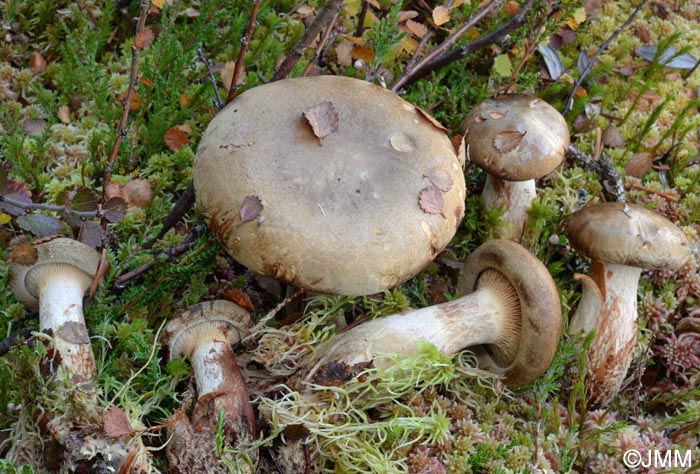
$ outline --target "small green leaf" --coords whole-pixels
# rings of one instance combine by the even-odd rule
[[[511,75],[512,71],[512,65],[510,60],[507,54],[502,54],[495,57],[493,69],[499,76],[506,77]]]
[[[99,208],[99,203],[100,199],[98,194],[90,188],[83,186],[79,186],[72,194],[70,201],[70,208],[75,211],[80,212],[96,212]]]
[[[3,225],[9,223],[11,220],[11,216],[3,212],[0,212],[0,225]]]

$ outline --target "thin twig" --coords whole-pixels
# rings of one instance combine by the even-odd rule
[[[570,110],[573,104],[574,97],[576,92],[583,82],[585,78],[600,55],[615,38],[620,34],[622,30],[630,24],[634,19],[643,6],[647,3],[647,0],[642,0],[633,11],[625,22],[616,29],[606,41],[601,44],[601,45],[588,62],[586,66],[574,84],[566,103],[561,113],[564,115]]]
[[[624,184],[626,189],[633,189],[643,191],[647,193],[654,194],[659,196],[671,202],[678,202],[679,198],[669,193],[652,189],[650,188],[635,182],[628,181]]]
[[[227,98],[227,103],[231,102],[235,96],[237,88],[236,85],[241,72],[245,54],[246,53],[255,27],[257,14],[260,6],[261,0],[254,0],[252,7],[248,25],[244,36],[241,42],[241,46],[235,65],[233,74],[229,88]]]
[[[176,225],[179,220],[194,206],[195,196],[193,182],[190,182],[188,186],[171,209],[163,221],[161,230],[158,233],[153,239],[143,245],[143,249],[149,249],[159,240],[172,228]]]
[[[76,211],[66,206],[62,206],[42,203],[36,203],[29,201],[23,201],[14,199],[6,195],[0,195],[0,201],[12,206],[27,210],[41,210],[50,211],[73,216],[80,219],[91,219],[96,217],[100,218],[104,217],[105,212],[102,208],[95,211]]]
[[[217,110],[221,110],[223,106],[215,78],[213,72],[211,65],[204,55],[201,43],[197,49],[197,54],[199,59],[205,66],[207,70],[207,74],[210,82],[214,91],[215,97],[213,103]]]
[[[103,247],[101,254],[100,262],[93,278],[89,291],[89,298],[92,298],[96,292],[98,286],[104,275],[107,270],[108,266],[107,261],[107,249]]]
[[[318,58],[320,58],[323,49],[330,36],[330,34],[334,27],[336,21],[338,17],[337,13],[333,19],[326,28],[319,43],[316,48],[312,57],[306,66],[303,72],[302,71],[302,76],[306,76],[311,68],[314,64]]]
[[[394,92],[396,92],[407,83],[412,81],[412,76],[417,74],[430,63],[454,45],[458,39],[496,7],[500,5],[501,1],[489,2],[480,10],[462,25],[443,42],[415,64],[408,63],[403,75],[397,79],[390,89]]]
[[[368,0],[362,0],[361,4],[361,9],[358,15],[358,22],[356,30],[354,34],[354,37],[358,38],[362,36],[364,29],[364,23],[368,8]]]
[[[319,10],[315,19],[307,29],[302,37],[294,46],[275,72],[271,80],[274,81],[282,79],[288,76],[298,61],[309,47],[315,38],[340,11],[344,4],[343,0],[328,0],[324,6]]]
[[[118,125],[114,142],[105,166],[102,185],[102,202],[106,202],[106,190],[111,181],[111,177],[113,165],[116,158],[119,153],[122,140],[127,134],[126,129],[131,100],[133,95],[138,77],[138,64],[139,50],[135,43],[131,48],[132,54],[128,88],[126,93],[122,100],[122,114]],[[136,36],[144,29],[150,3],[150,0],[140,0],[140,11],[136,27]],[[103,227],[106,227],[106,221],[103,221]]]
[[[287,297],[274,308],[270,311],[253,326],[250,331],[248,336],[245,337],[240,343],[244,343],[257,336],[259,331],[287,304],[305,292],[307,288],[302,287]],[[311,284],[315,284],[321,280],[317,280]]]

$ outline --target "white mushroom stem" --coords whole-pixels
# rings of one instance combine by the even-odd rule
[[[582,296],[570,326],[570,333],[595,331],[595,336],[587,350],[587,370],[589,391],[592,401],[599,403],[606,403],[618,392],[624,380],[633,358],[637,332],[637,291],[639,278],[642,270],[636,267],[591,261],[590,276],[582,275],[577,276],[582,282]]]
[[[247,431],[250,435],[254,433],[254,419],[244,381],[230,344],[224,332],[219,330],[211,330],[200,335],[190,356],[190,362],[193,369],[198,398],[191,420],[196,428],[204,427],[211,428],[216,426],[219,412],[223,411],[226,421],[227,428],[239,435]]]
[[[499,352],[507,352],[519,346],[520,307],[517,294],[505,277],[495,270],[486,270],[480,278],[480,288],[470,294],[450,302],[368,321],[352,328],[333,339],[319,349],[317,360],[305,379],[312,380],[316,372],[324,366],[342,364],[349,366],[370,362],[376,367],[385,367],[391,364],[391,359],[383,356],[414,354],[418,352],[418,343],[422,341],[431,343],[443,354],[452,355],[467,347],[483,344],[497,344],[500,348]],[[326,380],[315,380],[325,384]],[[317,379],[325,376],[320,373]]]
[[[519,242],[521,241],[525,225],[528,219],[531,202],[536,196],[535,180],[517,181],[507,181],[489,174],[487,178],[483,192],[485,207],[493,209],[504,209],[501,218],[503,224],[496,232],[496,238],[501,238]]]
[[[92,278],[84,272],[70,265],[64,264],[55,264],[50,268],[42,269],[31,274],[36,280],[34,284],[38,294],[41,330],[51,330],[53,334],[55,347],[61,357],[63,363],[71,375],[80,375],[86,380],[91,380],[95,374],[95,362],[90,341],[83,314],[83,297],[85,289],[91,284]]]

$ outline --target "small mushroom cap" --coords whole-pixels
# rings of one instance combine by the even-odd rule
[[[360,80],[332,75],[282,80],[248,90],[233,101],[212,120],[199,145],[193,171],[197,203],[210,228],[235,259],[257,273],[324,293],[358,295],[374,293],[393,287],[416,274],[444,248],[455,233],[464,212],[465,182],[455,151],[443,128],[424,112],[385,89]],[[333,110],[337,115],[337,129],[319,139],[304,115],[318,105],[326,108],[318,121],[321,129],[333,130]]]
[[[183,357],[189,358],[200,340],[214,339],[234,345],[247,336],[252,326],[252,322],[249,312],[232,302],[225,300],[216,300],[196,304],[178,318],[169,322],[165,329],[165,340],[169,347],[171,360]]]
[[[519,94],[512,94],[486,100],[479,104],[469,112],[463,123],[469,159],[492,175],[507,181],[522,181],[539,178],[548,174],[563,162],[570,138],[567,124],[563,116],[549,104],[535,96]]]
[[[476,291],[480,276],[485,270],[492,269],[497,271],[507,278],[519,297],[521,314],[519,347],[511,361],[499,361],[492,355],[494,351],[487,344],[475,350],[481,364],[504,376],[506,384],[513,386],[520,386],[533,382],[547,370],[555,354],[561,334],[562,319],[560,302],[556,286],[544,264],[522,246],[509,240],[497,239],[487,242],[476,249],[468,258],[462,268],[458,284],[458,291],[463,295]]]
[[[100,261],[100,254],[92,248],[78,241],[67,238],[56,238],[51,240],[30,246],[24,246],[20,249],[16,249],[10,256],[9,273],[9,282],[11,290],[18,300],[32,310],[39,310],[39,304],[37,282],[41,281],[41,275],[47,272],[56,272],[66,268],[85,274],[83,291],[85,291],[96,274]]]
[[[666,269],[677,270],[687,262],[690,257],[689,242],[686,236],[680,228],[659,214],[635,204],[628,204],[629,213],[623,213],[624,203],[615,202],[589,205],[572,214],[565,222],[565,232],[572,246],[587,257],[603,262],[631,266],[646,269]]]

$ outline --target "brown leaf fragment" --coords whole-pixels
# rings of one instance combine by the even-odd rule
[[[152,189],[149,181],[139,178],[135,178],[128,182],[124,187],[122,191],[122,195],[129,207],[146,208],[151,199],[152,193]]]
[[[70,114],[70,109],[67,105],[63,105],[58,107],[57,112],[57,116],[61,122],[61,123],[66,124],[70,123],[71,119]]]
[[[519,4],[515,1],[508,1],[504,4],[503,9],[505,14],[509,16],[514,16],[520,13],[521,9]]]
[[[351,51],[351,58],[357,60],[363,61],[367,65],[371,63],[374,57],[374,51],[371,47],[363,45],[355,45]]]
[[[499,120],[506,116],[505,115],[505,114],[498,112],[493,111],[489,113],[490,118],[495,120]]]
[[[163,141],[166,147],[172,151],[177,151],[184,147],[190,141],[186,135],[183,131],[176,127],[172,127],[164,133]]]
[[[78,238],[79,241],[95,249],[102,246],[106,235],[99,222],[93,221],[84,221],[80,223],[80,228]]]
[[[448,171],[443,168],[432,168],[429,172],[425,177],[442,192],[446,192],[450,190],[454,184],[453,180]]]
[[[324,101],[314,106],[303,112],[304,117],[308,122],[312,128],[314,135],[319,138],[320,143],[322,144],[322,139],[334,132],[338,129],[339,121],[339,116],[332,102],[328,101]]]
[[[642,179],[646,173],[650,170],[653,160],[652,154],[648,152],[641,152],[632,156],[627,162],[625,166],[625,171],[626,175]]]
[[[418,199],[420,208],[425,212],[431,214],[442,214],[445,206],[443,195],[437,186],[431,185],[421,191]]]
[[[652,39],[650,30],[645,24],[636,25],[634,33],[641,42],[646,44],[650,43]]]
[[[124,411],[117,407],[113,407],[104,413],[104,430],[107,435],[116,438],[123,436],[130,435],[133,433],[133,429],[131,428],[129,420]]]
[[[398,21],[399,23],[415,18],[419,15],[417,11],[413,10],[409,10],[407,11],[400,11],[398,14]]]
[[[430,114],[426,111],[421,108],[416,106],[415,108],[418,113],[425,119],[431,123],[432,125],[441,130],[445,132],[449,131]]]
[[[515,130],[511,131],[503,131],[496,135],[493,141],[493,145],[495,149],[504,154],[516,149],[523,138],[526,134],[526,132],[521,132]]]
[[[127,208],[127,202],[123,198],[119,197],[110,197],[105,203],[103,207],[104,215],[106,220],[113,223],[121,221],[125,217]]]
[[[24,132],[28,135],[33,136],[38,136],[43,134],[47,126],[47,121],[41,118],[34,119],[26,119],[22,121],[22,128]]]
[[[153,31],[150,29],[143,29],[136,34],[135,43],[136,48],[143,49],[149,46],[153,43],[155,37]]]
[[[602,138],[602,143],[606,146],[612,148],[619,148],[624,147],[625,143],[615,125],[610,123],[603,133]]]
[[[34,51],[30,53],[29,63],[29,67],[36,72],[39,73],[43,72],[47,68],[47,63],[39,51]]]
[[[239,224],[240,225],[246,222],[251,221],[258,217],[260,213],[264,207],[259,197],[252,195],[248,195],[244,200],[239,212],[240,212],[240,218],[241,220]]]
[[[31,192],[25,183],[16,181],[13,179],[8,179],[5,183],[2,189],[1,188],[2,195],[13,200],[28,204],[32,203],[31,196]],[[0,209],[13,216],[20,216],[25,214],[25,209],[22,207],[16,206],[0,200]]]
[[[255,308],[250,298],[247,293],[242,290],[238,288],[235,288],[226,290],[224,294],[224,298],[251,312],[255,312]]]
[[[446,23],[450,21],[450,11],[447,7],[443,6],[438,6],[433,9],[432,15],[434,23],[439,26]]]
[[[427,35],[428,30],[426,26],[422,24],[409,19],[406,22],[406,27],[408,31],[418,37],[422,38],[426,33]]]

